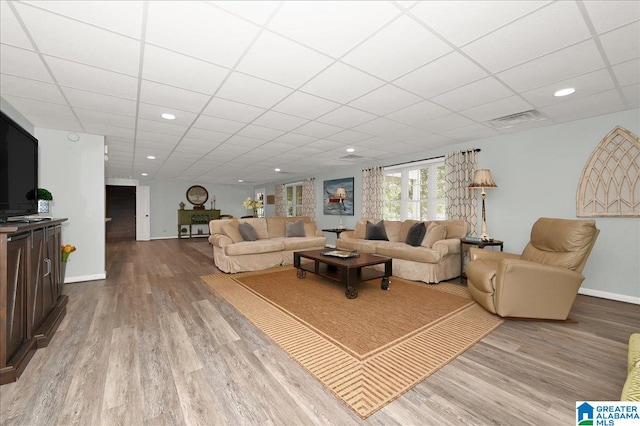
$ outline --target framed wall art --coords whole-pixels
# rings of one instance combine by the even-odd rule
[[[323,211],[325,215],[339,215],[354,216],[354,177],[329,180],[323,181]]]

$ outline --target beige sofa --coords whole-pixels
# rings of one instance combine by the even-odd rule
[[[413,246],[406,243],[410,228],[420,222],[416,220],[394,221],[383,221],[384,227],[388,241],[366,239],[366,222],[377,222],[371,219],[363,219],[358,221],[353,231],[344,231],[336,241],[336,248],[347,250],[356,250],[363,253],[373,253],[393,258],[393,275],[400,278],[428,283],[436,283],[460,276],[460,239],[466,236],[467,230],[467,223],[462,220],[424,221],[425,226],[428,230],[420,246]]]
[[[214,262],[217,268],[226,273],[232,273],[261,270],[282,265],[289,265],[293,263],[293,251],[319,249],[326,246],[326,239],[321,231],[316,229],[316,223],[308,217],[268,217],[266,218],[255,218],[224,220],[212,220],[209,224],[210,232],[209,241],[213,247]],[[257,239],[253,241],[247,241],[237,232],[238,226],[243,223],[249,223],[257,234]],[[304,225],[304,236],[287,236],[287,229],[293,229],[295,224],[298,220],[302,220]]]

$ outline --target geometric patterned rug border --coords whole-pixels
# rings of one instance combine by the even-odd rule
[[[477,304],[471,304],[431,326],[416,333],[410,333],[406,339],[401,339],[383,350],[363,359],[359,359],[312,328],[278,308],[243,286],[237,279],[245,276],[280,271],[284,268],[277,268],[272,270],[231,275],[217,274],[201,277],[205,282],[283,350],[363,419],[379,410],[437,371],[498,327],[505,320],[489,313]],[[465,287],[448,283],[441,283],[431,288],[460,295],[469,295]]]

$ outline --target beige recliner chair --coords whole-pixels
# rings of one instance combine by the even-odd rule
[[[468,289],[473,298],[487,310],[502,317],[511,317],[562,320],[566,320],[570,311],[584,277],[581,273],[599,233],[594,220],[579,220],[539,218],[533,226],[530,240],[521,255],[471,248],[466,269]]]

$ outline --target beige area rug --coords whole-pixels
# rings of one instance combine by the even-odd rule
[[[433,286],[392,278],[389,291],[380,289],[380,279],[359,283],[357,299],[346,299],[343,287],[339,283],[307,273],[305,279],[298,279],[294,267],[283,267],[264,271],[231,275],[218,274],[201,277],[204,281],[359,415],[364,419],[397,398],[445,365],[499,326],[504,320],[490,314],[472,300],[465,286],[448,283],[441,283]]]

